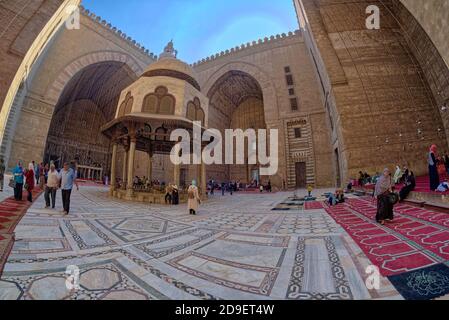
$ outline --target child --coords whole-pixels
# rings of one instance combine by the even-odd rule
[[[313,188],[312,185],[308,185],[307,189],[308,193],[308,197],[311,197],[312,195]]]

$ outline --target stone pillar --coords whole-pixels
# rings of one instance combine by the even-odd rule
[[[130,146],[128,161],[127,183],[127,197],[130,198],[133,196],[133,187],[134,167],[134,163],[136,147],[136,141],[135,139],[131,139]]]
[[[206,171],[206,165],[203,161],[202,164],[200,166],[200,189],[203,197],[207,196],[206,195],[207,190]]]
[[[87,179],[90,180],[91,178],[91,169],[88,169],[88,175]]]
[[[174,179],[173,183],[177,185],[179,189],[180,187],[180,175],[181,165],[176,165],[175,163],[174,168],[174,172],[173,181]]]
[[[152,162],[153,158],[151,153],[148,153],[148,167],[147,176],[150,182],[152,181]]]
[[[117,143],[113,143],[112,154],[111,172],[110,181],[110,195],[112,196],[116,186],[115,184],[116,178],[116,172],[117,148]]]
[[[127,181],[127,172],[128,154],[129,152],[126,150],[125,149],[124,155],[122,171],[122,188],[126,189]]]

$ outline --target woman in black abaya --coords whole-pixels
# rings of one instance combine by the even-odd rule
[[[374,197],[377,199],[377,208],[376,221],[384,226],[385,221],[392,221],[394,217],[393,214],[393,205],[390,201],[390,197],[389,196],[392,191],[392,181],[389,169],[384,169],[383,174],[378,180],[375,187]]]
[[[430,189],[431,191],[435,191],[438,187],[440,183],[437,165],[437,157],[436,155],[437,149],[436,145],[432,145],[429,152],[428,157],[429,176],[430,184]]]

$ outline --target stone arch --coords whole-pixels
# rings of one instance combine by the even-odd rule
[[[80,57],[74,60],[58,73],[57,77],[48,87],[45,94],[45,99],[49,102],[55,104],[57,103],[60,95],[69,81],[80,71],[89,66],[98,63],[112,61],[126,63],[136,75],[140,75],[143,71],[143,69],[135,59],[126,53],[114,51],[96,51],[98,52],[93,52]]]
[[[18,124],[14,129],[13,139],[10,139],[11,150],[8,162],[13,163],[18,159],[44,159],[48,145],[49,129],[52,124],[53,114],[65,92],[71,81],[90,68],[100,65],[115,64],[125,66],[125,72],[131,79],[135,80],[139,74],[143,71],[143,67],[138,64],[135,59],[128,54],[114,51],[100,51],[87,54],[75,59],[68,63],[61,69],[54,73],[48,85],[42,89],[42,103],[46,106],[41,109],[38,114],[27,114],[27,117],[22,117],[22,112],[17,116],[19,117]],[[25,129],[30,122],[37,122],[41,122],[40,131],[34,138],[35,142],[32,150],[25,151],[25,149],[21,143],[30,139],[30,135]],[[21,108],[35,108],[35,102],[31,99],[30,105]],[[40,69],[36,72],[42,73],[44,69]],[[12,141],[20,141],[19,145]],[[31,86],[33,86],[32,82],[35,79],[31,79]]]
[[[230,62],[222,66],[209,77],[205,82],[201,84],[203,91],[208,96],[209,92],[217,81],[226,74],[233,71],[238,71],[246,73],[255,79],[260,86],[263,96],[264,105],[271,106],[270,109],[265,108],[265,119],[279,119],[278,99],[274,85],[269,76],[259,67],[253,64],[245,62]],[[268,112],[274,112],[274,114],[268,114]]]

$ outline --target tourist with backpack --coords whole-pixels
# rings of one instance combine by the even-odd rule
[[[189,213],[192,215],[196,215],[196,213],[198,209],[201,202],[199,195],[198,187],[196,186],[196,182],[197,181],[193,180],[191,186],[190,185],[187,192],[188,194],[188,205]]]

